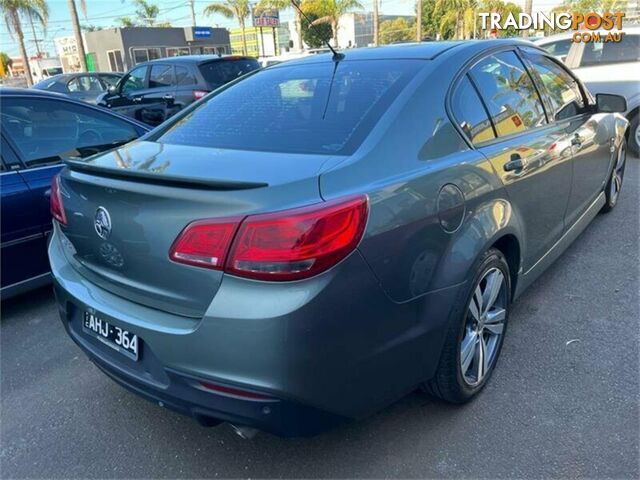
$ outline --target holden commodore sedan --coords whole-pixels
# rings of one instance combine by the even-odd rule
[[[320,55],[267,68],[216,91],[132,144],[85,160],[70,161],[54,182],[51,207],[56,227],[48,249],[62,321],[69,335],[104,373],[128,389],[163,406],[188,414],[206,425],[229,421],[244,436],[256,428],[287,436],[312,434],[337,424],[368,415],[419,387],[453,404],[468,401],[482,390],[496,367],[514,300],[561,254],[599,212],[611,211],[618,201],[625,169],[627,120],[616,112],[625,110],[625,99],[610,94],[593,98],[561,63],[530,43],[498,40],[467,43],[432,42]]]

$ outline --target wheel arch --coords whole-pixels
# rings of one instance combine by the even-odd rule
[[[522,262],[520,242],[515,234],[511,233],[506,233],[493,242],[490,248],[494,248],[502,252],[506,259],[509,266],[511,281],[510,280],[511,297],[513,300],[516,290],[518,278]]]

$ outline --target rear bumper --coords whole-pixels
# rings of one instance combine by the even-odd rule
[[[59,230],[56,225],[49,247],[54,286],[64,326],[71,337],[99,368],[123,386],[148,399],[207,423],[219,420],[257,428],[285,436],[314,434],[347,419],[362,417],[396,400],[430,377],[437,366],[450,308],[459,286],[433,292],[410,302],[398,304],[388,299],[359,253],[355,252],[337,267],[315,278],[298,282],[280,283],[257,282],[226,276],[202,319],[197,319],[171,314],[132,302],[96,286],[80,275],[67,261]],[[133,361],[82,331],[81,321],[84,311],[91,311],[111,323],[138,335],[141,340],[139,361]],[[194,386],[196,379],[271,396],[269,400],[251,400],[202,390]]]

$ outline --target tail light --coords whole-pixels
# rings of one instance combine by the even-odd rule
[[[368,215],[368,200],[365,195],[283,211],[249,216],[240,221],[236,219],[206,220],[195,222],[187,226],[172,246],[169,256],[174,261],[202,267],[217,269],[239,276],[262,280],[286,281],[307,278],[322,272],[337,264],[355,249],[363,236]]]
[[[203,90],[193,90],[193,96],[196,101],[200,99],[210,92],[209,91]]]
[[[53,177],[51,188],[50,201],[50,211],[53,217],[61,224],[66,225],[67,221],[66,216],[64,210],[62,198],[60,190],[60,174],[58,174]]]

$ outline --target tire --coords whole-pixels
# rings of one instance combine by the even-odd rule
[[[613,168],[604,190],[606,203],[601,209],[601,213],[607,213],[613,210],[617,204],[621,190],[623,182],[626,165],[626,146],[624,140],[618,150]]]
[[[630,120],[629,133],[629,150],[636,156],[640,156],[640,112],[636,112]]]
[[[501,350],[509,316],[511,297],[511,283],[509,267],[505,257],[500,250],[492,248],[486,252],[476,261],[470,280],[457,299],[451,313],[449,324],[439,362],[435,375],[423,385],[423,389],[428,393],[448,402],[458,404],[467,402],[482,390],[492,374]],[[496,298],[488,310],[491,316],[479,322],[475,321],[477,308],[476,297],[477,288],[482,293],[486,293],[487,282],[502,275],[502,283]],[[478,361],[480,351],[489,352],[488,364],[482,375],[477,369],[482,363]],[[493,332],[498,330],[498,322],[494,323],[488,320],[499,318],[498,310],[503,309],[501,334],[497,335]],[[469,353],[469,347],[474,344],[471,363],[462,361],[462,351]],[[484,349],[479,347],[478,329],[482,332]],[[492,297],[482,295],[486,300]],[[469,354],[464,357],[469,360]],[[474,327],[476,332],[473,338]]]

